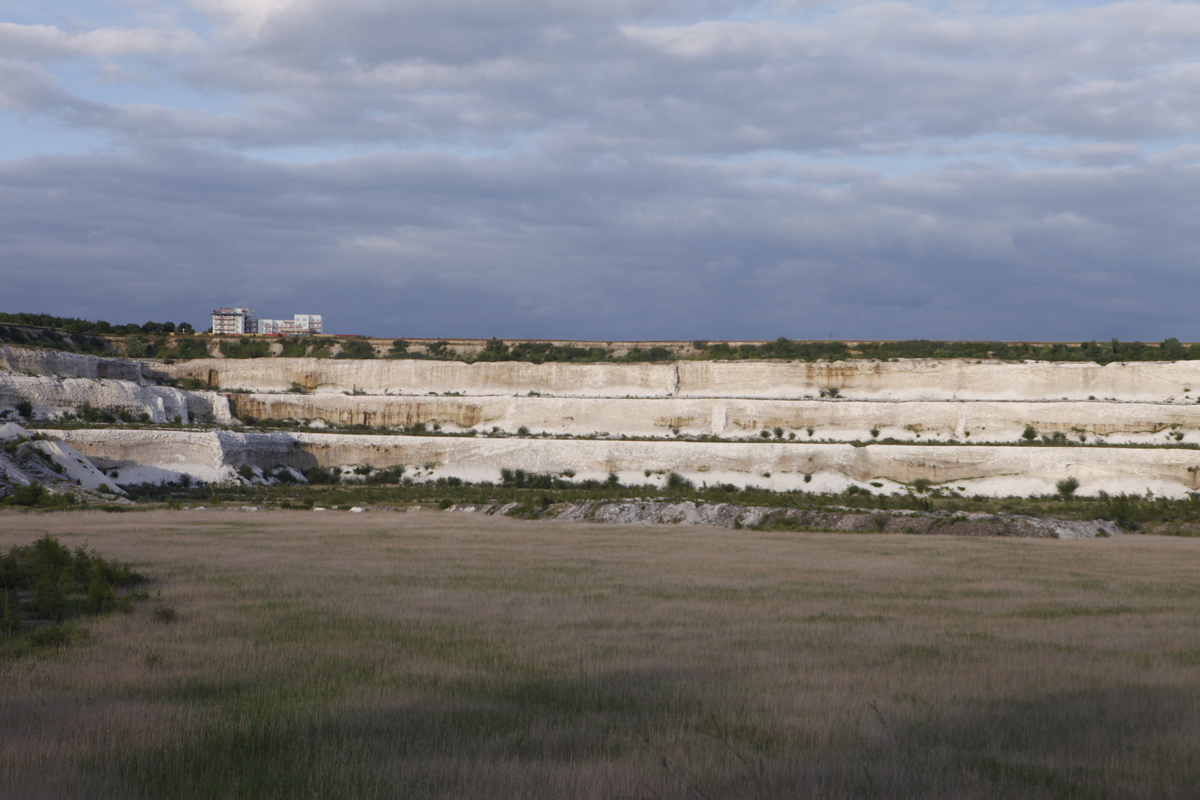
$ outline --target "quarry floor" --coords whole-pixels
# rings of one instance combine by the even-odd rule
[[[0,749],[5,753],[3,793],[13,796],[203,798],[418,796],[436,798],[686,797],[680,776],[705,797],[949,798],[1192,797],[1200,779],[1200,690],[1194,678],[1200,644],[1194,606],[1200,597],[1200,541],[1149,537],[1064,541],[738,531],[702,526],[596,526],[438,513],[193,512],[0,514],[0,549],[48,535],[129,563],[152,577],[151,599],[128,614],[97,619],[82,644],[13,661],[0,659]],[[169,625],[154,620],[158,604],[177,611]]]

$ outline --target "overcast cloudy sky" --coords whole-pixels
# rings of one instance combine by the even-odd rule
[[[214,305],[252,305],[266,318],[323,312],[327,331],[376,335],[673,339],[792,338],[1200,339],[1200,2],[744,2],[729,0],[0,0],[0,310],[44,312],[120,322],[171,319],[206,328]]]

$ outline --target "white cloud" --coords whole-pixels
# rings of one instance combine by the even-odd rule
[[[128,29],[108,27],[72,33],[49,25],[22,25],[0,21],[0,51],[8,57],[35,60],[76,57],[93,58],[107,58],[132,55],[179,56],[198,46],[200,39],[190,31],[147,28]]]

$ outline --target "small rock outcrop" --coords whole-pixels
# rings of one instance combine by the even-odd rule
[[[1102,520],[1063,520],[1054,518],[1001,514],[896,511],[828,510],[817,511],[706,503],[623,500],[578,502],[557,505],[538,511],[514,504],[460,504],[449,507],[450,512],[518,516],[563,522],[589,522],[632,525],[665,524],[709,525],[727,528],[760,528],[796,530],[924,534],[982,537],[1085,539],[1120,535],[1123,531],[1113,522]]]

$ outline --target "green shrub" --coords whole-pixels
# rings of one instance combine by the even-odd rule
[[[227,358],[236,358],[240,359],[253,358],[262,358],[270,355],[270,343],[265,340],[258,340],[252,341],[245,337],[241,337],[236,343],[228,341],[222,341],[220,345],[220,353]]]
[[[206,340],[195,338],[177,338],[173,341],[173,345],[165,354],[171,357],[185,360],[206,358],[208,356]]]
[[[32,403],[28,400],[21,400],[16,407],[17,412],[22,418],[29,419],[33,418],[34,409]]]
[[[402,465],[374,471],[367,478],[366,482],[369,484],[397,484],[401,482],[406,467]]]
[[[11,494],[5,500],[5,504],[32,507],[40,506],[49,496],[48,490],[39,483],[35,482],[27,485],[14,487]]]
[[[131,358],[142,358],[147,356],[149,348],[146,337],[139,335],[130,335],[125,342],[125,355]]]
[[[118,605],[118,598],[112,586],[98,576],[89,587],[85,603],[87,613],[95,615],[109,612],[115,610]]]
[[[1080,485],[1078,480],[1071,476],[1056,482],[1056,491],[1063,500],[1070,500]]]
[[[673,491],[690,491],[695,489],[693,482],[675,472],[670,472],[667,477],[666,484],[666,488]]]
[[[114,413],[108,410],[94,407],[86,400],[79,409],[79,415],[84,421],[94,423],[98,422],[105,423],[111,423],[116,421],[116,417]]]
[[[360,360],[376,358],[376,353],[370,342],[364,339],[354,339],[345,343],[340,352],[334,357],[337,359],[356,359]]]
[[[18,610],[18,602],[14,593],[0,587],[0,633],[0,637],[8,637],[18,632],[22,627],[22,622]]]
[[[283,340],[280,357],[287,358],[301,358],[306,356],[310,342],[306,337],[293,337]]]
[[[60,647],[68,644],[73,640],[72,632],[62,625],[57,623],[49,626],[32,630],[27,636],[28,643],[35,647]]]
[[[77,504],[78,500],[74,493],[68,492],[61,492],[63,493],[46,494],[39,503],[39,507],[50,509],[67,509]]]
[[[36,582],[33,587],[33,608],[41,617],[58,622],[65,619],[69,609],[69,605],[63,582],[57,574],[48,570],[40,573],[36,576]]]
[[[313,467],[304,472],[306,480],[311,484],[332,484],[340,481],[341,470],[337,467],[329,469],[318,467]]]

